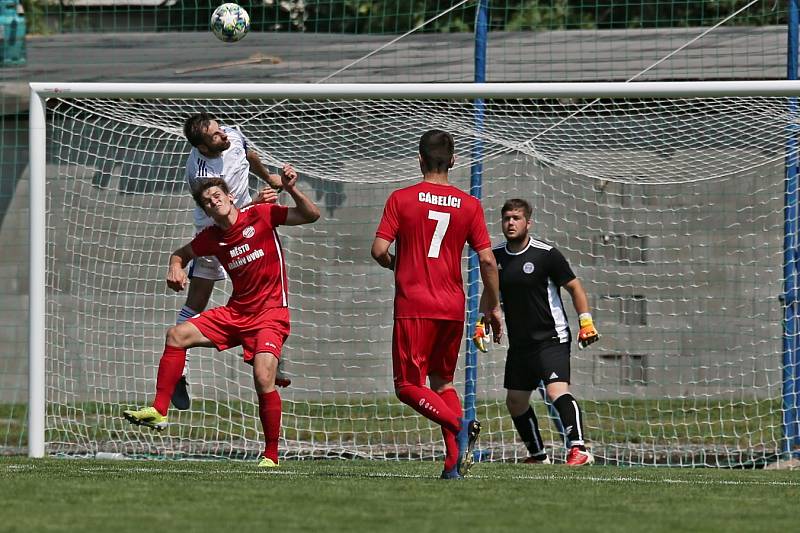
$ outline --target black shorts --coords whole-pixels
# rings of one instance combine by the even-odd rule
[[[531,391],[537,389],[541,381],[547,384],[555,382],[570,382],[570,349],[571,343],[548,343],[512,348],[508,350],[505,368],[504,388],[516,390]]]

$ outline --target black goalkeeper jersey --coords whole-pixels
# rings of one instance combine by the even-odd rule
[[[560,251],[544,242],[529,237],[529,245],[519,252],[511,253],[504,243],[492,249],[498,264],[501,296],[508,334],[510,348],[528,345],[550,340],[555,342],[566,343],[572,339],[559,288],[576,277],[567,261]]]

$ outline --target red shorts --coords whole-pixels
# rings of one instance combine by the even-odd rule
[[[401,318],[394,321],[392,345],[392,355],[395,387],[404,384],[425,385],[428,375],[434,374],[448,381],[453,381],[460,349],[464,333],[464,321],[417,318]]]
[[[256,353],[269,352],[279,359],[283,345],[290,332],[290,318],[288,308],[280,307],[267,309],[255,314],[244,314],[236,311],[227,306],[221,306],[206,311],[188,320],[221,351],[233,347],[241,345],[244,351],[244,361],[251,364]]]

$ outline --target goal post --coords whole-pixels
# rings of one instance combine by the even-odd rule
[[[800,163],[798,151],[800,147],[798,135],[798,104],[797,97],[790,97],[787,101],[787,111],[789,119],[786,126],[786,159],[784,207],[784,263],[783,267],[784,285],[783,301],[784,305],[783,360],[783,383],[782,390],[784,417],[783,425],[784,435],[782,450],[783,454],[797,454],[800,447],[800,346],[797,339],[800,334],[800,302],[797,298],[799,287],[797,265],[800,242],[798,235],[800,228],[800,197]]]
[[[502,241],[498,209],[505,199],[522,196],[534,205],[532,233],[562,249],[587,289],[603,340],[585,351],[573,350],[573,389],[584,410],[585,432],[598,458],[613,464],[751,465],[800,450],[797,286],[797,177],[788,171],[798,132],[790,101],[800,95],[800,81],[751,82],[428,84],[211,84],[31,83],[30,119],[30,307],[29,456],[115,452],[136,456],[201,457],[249,457],[257,454],[258,433],[249,376],[235,353],[192,350],[188,362],[194,400],[192,410],[177,415],[165,436],[129,428],[119,418],[120,405],[139,405],[153,396],[160,341],[181,305],[180,296],[167,295],[160,278],[168,253],[191,237],[191,202],[182,186],[186,142],[180,132],[188,113],[207,110],[227,124],[239,125],[268,164],[293,161],[308,189],[322,204],[324,218],[308,230],[285,230],[294,329],[285,354],[294,385],[283,393],[285,412],[281,451],[288,457],[434,458],[442,452],[439,433],[392,397],[390,361],[391,278],[370,262],[368,244],[388,192],[420,179],[415,163],[417,138],[426,128],[442,128],[456,135],[457,163],[451,174],[455,185],[470,190],[470,166],[481,164],[483,201],[494,244]],[[484,422],[481,456],[490,460],[512,461],[525,456],[504,406],[504,345],[477,357],[472,379],[461,365],[455,381],[475,398],[466,408]],[[545,406],[535,394],[533,401],[550,451],[558,458],[563,444]],[[215,289],[212,305],[224,302],[226,286]],[[474,104],[478,98],[484,105],[477,125]],[[569,300],[564,298],[572,328],[577,329]]]
[[[30,157],[29,164],[30,183],[29,228],[30,233],[29,266],[29,354],[28,453],[30,457],[43,457],[45,453],[45,427],[46,397],[45,391],[46,323],[46,264],[45,259],[46,243],[46,98],[31,87],[30,95],[29,140]]]

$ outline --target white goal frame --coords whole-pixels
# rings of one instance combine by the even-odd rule
[[[332,98],[339,99],[413,99],[430,98],[467,100],[486,98],[574,98],[583,99],[606,98],[658,98],[750,96],[800,97],[800,81],[780,81],[591,83],[453,83],[431,84],[189,84],[159,83],[30,83],[29,129],[30,169],[30,201],[29,226],[30,230],[29,345],[29,381],[28,456],[43,457],[45,453],[46,395],[45,381],[46,315],[46,101],[50,97],[173,98],[258,98],[304,100]]]

